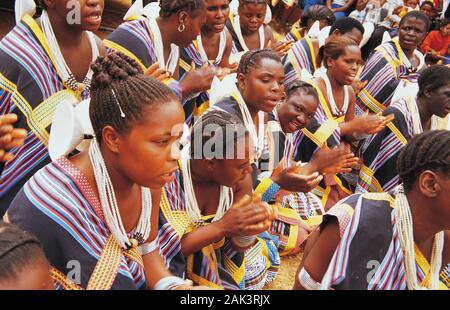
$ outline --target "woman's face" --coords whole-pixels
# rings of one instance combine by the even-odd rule
[[[281,126],[284,133],[292,133],[298,130],[308,127],[311,120],[314,116],[316,112],[318,105],[318,100],[315,96],[304,93],[300,91],[297,91],[287,98],[286,102],[283,103],[278,110],[278,114],[280,119]]]
[[[69,25],[79,28],[82,30],[92,31],[96,31],[99,29],[102,19],[102,15],[104,8],[104,0],[81,0],[77,1],[67,0],[46,0],[45,3],[48,9],[52,9],[56,10],[57,14],[66,20]]]
[[[441,87],[430,92],[431,96],[430,101],[431,102],[430,107],[430,112],[435,115],[440,116],[438,117],[445,118],[449,113],[450,115],[450,84]]]
[[[183,108],[178,101],[173,100],[168,102],[156,103],[147,107],[142,111],[145,116],[143,120],[132,125],[127,133],[119,135],[116,152],[118,168],[122,174],[127,176],[130,180],[133,183],[153,189],[159,189],[166,183],[173,181],[173,174],[178,168],[177,160],[179,159],[179,140],[183,131],[183,126],[185,119]]]
[[[238,10],[241,28],[243,31],[252,33],[257,31],[263,24],[265,18],[267,6],[261,3],[259,4],[250,4],[240,5]]]
[[[214,164],[212,167],[212,174],[214,177],[216,183],[225,186],[230,187],[234,187],[244,180],[252,171],[252,167],[250,163],[251,158],[253,158],[253,154],[251,152],[253,149],[248,133],[246,136],[237,140],[235,147],[235,156],[230,159],[213,160]],[[239,143],[241,145],[236,145]]]
[[[350,45],[345,48],[345,53],[339,56],[336,60],[329,57],[327,60],[328,66],[328,70],[333,77],[340,83],[343,85],[351,85],[355,78],[358,71],[359,66],[361,63],[361,53],[359,47],[354,45]]]
[[[225,27],[225,24],[229,16],[230,11],[229,4],[229,0],[206,0],[206,22],[204,26],[207,30],[211,30],[217,33],[219,33],[223,31]]]
[[[262,58],[257,64],[249,68],[247,75],[240,74],[238,77],[238,86],[245,101],[252,110],[256,111],[272,112],[282,98],[284,90],[284,70],[282,64],[275,60],[268,58]]]
[[[401,24],[398,31],[400,46],[406,50],[411,51],[417,48],[421,43],[425,37],[427,32],[426,25],[424,21],[413,17],[407,17]]]
[[[181,17],[184,21],[185,28],[178,37],[178,41],[175,42],[178,46],[183,47],[188,47],[197,36],[201,34],[201,28],[205,25],[207,16],[205,7],[197,10],[192,14],[190,15],[185,12],[180,13],[184,17]]]
[[[428,4],[423,5],[420,9],[423,12],[430,18],[434,17],[434,11],[432,6]]]

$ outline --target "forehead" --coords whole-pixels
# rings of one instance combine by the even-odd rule
[[[229,0],[207,0],[205,1],[208,7],[213,6],[220,6],[227,5],[229,4]]]
[[[183,129],[182,125],[184,122],[184,111],[180,103],[174,100],[165,101],[160,102],[144,107],[142,112],[145,116],[133,129],[139,130],[149,136],[170,133],[178,134]]]
[[[256,60],[254,63],[257,66],[250,67],[250,71],[254,71],[258,73],[269,73],[272,75],[279,75],[281,70],[281,73],[284,77],[284,71],[282,63],[271,58],[265,57]]]
[[[265,13],[266,9],[266,4],[264,3],[259,3],[257,4],[251,3],[247,4],[244,4],[239,6],[239,9],[242,10],[243,13],[254,13],[256,14],[261,13]]]
[[[363,33],[361,33],[361,31],[356,28],[353,28],[352,31],[348,32],[342,35],[351,39],[357,43],[359,45],[361,42],[363,38]]]
[[[408,17],[404,19],[402,24],[401,24],[400,28],[407,27],[415,27],[424,31],[425,31],[426,26],[425,21],[421,20],[423,19],[418,19],[414,17]]]
[[[318,100],[313,95],[309,94],[307,94],[301,90],[296,90],[295,92],[288,97],[286,103],[292,105],[297,105],[302,106],[307,109],[310,110],[314,110],[316,109],[318,104]]]

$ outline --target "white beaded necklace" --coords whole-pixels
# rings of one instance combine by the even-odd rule
[[[191,171],[190,166],[190,144],[187,144],[183,149],[181,153],[181,170],[183,178],[183,184],[185,200],[185,204],[186,208],[189,218],[194,225],[201,225],[203,222],[201,213],[199,208],[194,189],[193,184]],[[225,213],[230,209],[233,203],[233,192],[232,188],[224,186],[220,186],[220,195],[218,207],[217,211],[212,221],[214,222],[222,218]]]
[[[324,80],[326,88],[328,102],[329,102],[333,115],[339,117],[345,115],[347,111],[349,104],[349,94],[348,87],[346,84],[344,87],[344,102],[341,110],[338,109],[335,100],[332,89],[331,83],[328,76],[325,71],[324,75],[319,76]]]
[[[162,38],[162,36],[158,25],[155,18],[146,18],[148,25],[150,31],[153,36],[153,43],[155,47],[155,51],[158,63],[161,69],[165,69],[172,75],[173,75],[178,66],[179,59],[180,55],[179,47],[175,44],[171,44],[171,51],[166,65],[164,54],[164,48]]]
[[[123,249],[127,250],[140,244],[143,244],[149,237],[151,229],[151,218],[152,204],[151,193],[149,189],[141,187],[142,205],[141,212],[138,224],[131,239],[125,230],[120,214],[112,182],[110,178],[98,143],[94,136],[89,149],[89,155],[93,168],[95,178],[100,198],[101,205],[105,218],[108,227],[118,243]]]
[[[244,51],[248,51],[250,50],[246,44],[245,40],[244,40],[240,23],[240,19],[238,14],[234,18],[234,23],[235,27],[234,29],[237,36],[240,44]],[[260,49],[264,49],[265,45],[265,36],[264,27],[265,26],[261,25],[258,31],[259,33],[260,45]]]
[[[42,31],[49,48],[51,55],[54,60],[57,73],[65,84],[74,91],[80,91],[89,90],[93,72],[90,68],[84,79],[82,83],[77,82],[73,74],[67,64],[62,54],[57,40],[47,13],[44,9],[40,19],[40,23]],[[91,32],[86,32],[88,36],[92,50],[92,62],[99,56],[99,52],[97,44],[95,39],[95,35]]]
[[[410,207],[402,184],[396,188],[395,209],[395,213],[396,225],[405,260],[407,286],[409,290],[417,290],[426,289],[419,284],[417,277],[417,268],[416,263],[413,230],[413,222]],[[442,263],[442,254],[444,246],[444,232],[441,232],[435,235],[434,240],[431,259],[430,280],[430,289],[437,290],[439,283],[439,276]]]
[[[226,44],[226,30],[223,30],[220,34],[219,49],[218,54],[215,60],[215,64],[217,65],[221,63],[223,55],[225,50]],[[208,63],[209,60],[205,50],[202,43],[202,38],[200,34],[196,39],[199,51],[199,52],[204,63]]]
[[[256,158],[258,161],[260,157],[264,148],[265,129],[265,125],[264,123],[265,119],[265,115],[263,111],[258,111],[258,132],[257,130],[247,106],[247,105],[241,94],[239,90],[234,91],[234,96],[238,103],[244,123],[244,125],[249,132],[255,147]]]

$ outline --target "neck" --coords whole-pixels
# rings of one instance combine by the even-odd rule
[[[442,220],[438,214],[433,213],[431,206],[434,204],[428,200],[419,193],[419,189],[415,187],[416,188],[412,190],[407,194],[407,198],[410,206],[413,222],[413,226],[414,240],[419,247],[420,247],[432,241],[435,235],[441,231],[445,230],[445,223],[442,223]]]
[[[60,16],[51,11],[47,11],[52,28],[56,38],[60,47],[77,47],[81,44],[83,37],[84,31],[77,27],[68,24],[64,17]]]
[[[430,129],[431,127],[431,121],[432,113],[428,110],[427,105],[428,107],[428,103],[426,99],[422,97],[418,97],[416,101],[417,103],[419,113],[422,126],[423,130]]]
[[[205,27],[203,27],[201,31],[201,34],[202,38],[212,38],[216,37],[220,35],[220,33],[218,33],[212,29],[208,29]]]
[[[160,30],[163,43],[164,51],[170,51],[171,45],[173,43],[175,43],[175,38],[181,34],[173,26],[173,22],[168,19],[157,18],[157,23]]]
[[[329,70],[327,70],[327,73],[326,73],[331,85],[333,91],[338,91],[342,89],[345,85],[336,80]]]
[[[407,58],[410,60],[414,57],[414,53],[415,49],[406,49],[402,47],[402,49]]]

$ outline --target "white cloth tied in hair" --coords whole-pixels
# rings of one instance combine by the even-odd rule
[[[80,151],[84,151],[88,149],[89,145],[89,141],[84,141],[86,136],[94,136],[94,130],[93,130],[89,115],[90,98],[77,104],[69,101],[64,101],[59,104],[55,112],[51,128],[49,140],[49,150],[50,158],[55,161],[62,156],[66,156],[76,149]]]
[[[159,1],[150,3],[144,7],[143,5],[143,1],[141,0],[137,0],[130,8],[125,15],[123,19],[124,21],[135,19],[145,15],[146,17],[155,19],[160,16],[159,15],[160,10]]]
[[[28,14],[32,16],[36,13],[37,6],[34,0],[16,0],[15,3],[15,15],[16,23],[19,23],[24,16]]]

